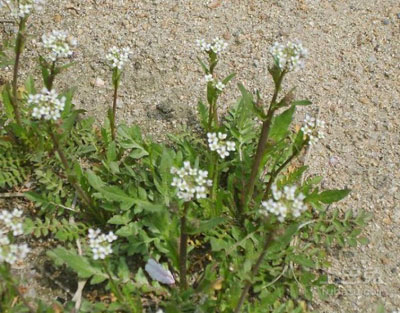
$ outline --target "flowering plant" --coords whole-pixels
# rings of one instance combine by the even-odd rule
[[[320,177],[304,178],[307,167],[301,160],[308,146],[324,143],[324,122],[308,115],[300,126],[293,127],[297,107],[311,105],[309,100],[296,100],[295,88],[282,95],[285,78],[304,67],[307,51],[300,43],[274,44],[270,51],[272,55],[269,71],[274,87],[271,99],[265,99],[257,90],[253,93],[239,83],[240,99],[225,112],[219,109],[219,99],[226,91],[235,74],[221,78],[216,69],[228,45],[218,37],[210,43],[203,40],[196,42],[206,59],[198,58],[204,73],[206,100],[198,103],[200,131],[170,135],[169,143],[160,143],[142,135],[139,127],[116,123],[116,107],[121,79],[131,52],[129,48],[112,47],[104,59],[112,70],[113,103],[108,112],[108,125],[99,129],[90,117],[80,116],[83,111],[74,108],[71,89],[59,95],[54,88],[59,73],[73,64],[64,62],[73,58],[76,41],[64,31],[56,31],[42,36],[40,63],[44,88],[37,93],[34,78],[27,78],[25,94],[18,95],[18,64],[24,45],[26,16],[39,1],[0,1],[5,6],[26,5],[18,12],[20,27],[17,33],[13,80],[4,89],[1,97],[6,110],[0,114],[0,122],[6,126],[0,130],[0,157],[11,155],[7,162],[0,162],[0,188],[23,186],[30,189],[25,193],[27,208],[39,208],[28,221],[27,231],[22,225],[22,211],[1,211],[0,216],[0,276],[0,308],[11,308],[13,299],[33,313],[36,309],[20,295],[18,285],[11,279],[10,266],[22,260],[29,250],[26,244],[15,240],[24,230],[35,238],[46,236],[56,240],[58,245],[46,254],[62,272],[72,271],[76,273],[77,291],[70,303],[66,303],[62,310],[97,312],[218,312],[223,313],[256,312],[304,312],[305,300],[312,302],[314,294],[334,291],[323,270],[327,266],[326,251],[332,245],[355,246],[368,240],[360,235],[368,216],[347,211],[343,214],[328,207],[346,197],[350,191],[346,189],[320,191]],[[110,301],[84,300],[82,289],[89,283],[101,297],[109,295]],[[2,184],[2,177],[7,177],[8,184]]]

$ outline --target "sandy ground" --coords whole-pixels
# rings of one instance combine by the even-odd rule
[[[258,87],[265,97],[270,97],[272,83],[266,71],[271,62],[269,47],[276,41],[299,39],[308,50],[310,55],[305,69],[291,75],[285,86],[298,85],[298,98],[310,98],[315,106],[301,109],[299,114],[301,118],[307,113],[316,114],[327,122],[327,135],[325,140],[311,151],[308,160],[312,173],[324,175],[323,187],[350,188],[354,191],[340,206],[343,210],[363,208],[375,215],[366,232],[371,242],[366,247],[331,253],[332,266],[329,270],[331,279],[336,279],[340,293],[326,302],[317,301],[312,307],[318,312],[375,312],[374,305],[380,301],[389,312],[400,307],[400,206],[399,201],[400,173],[399,169],[400,57],[400,1],[396,0],[225,0],[217,1],[189,0],[96,0],[50,1],[44,12],[32,19],[29,31],[37,41],[41,34],[56,29],[68,30],[79,42],[75,58],[78,64],[55,85],[59,88],[74,85],[78,87],[76,104],[102,120],[111,101],[110,73],[103,58],[111,45],[130,46],[134,52],[123,80],[118,116],[127,122],[141,124],[147,133],[157,136],[180,125],[193,124],[196,103],[204,93],[202,74],[196,60],[198,53],[194,40],[204,38],[209,41],[216,36],[222,37],[230,43],[218,71],[222,77],[234,71],[238,75],[227,90],[221,105],[228,106],[240,95],[235,84],[241,82],[251,89]],[[26,69],[31,66],[37,55],[35,45],[31,43],[25,56]],[[0,24],[0,30],[7,28]]]

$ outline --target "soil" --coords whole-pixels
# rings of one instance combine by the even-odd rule
[[[196,102],[204,95],[203,75],[196,59],[199,53],[195,44],[196,39],[204,38],[209,41],[216,36],[223,37],[230,45],[217,69],[221,79],[233,71],[238,75],[225,91],[222,106],[229,107],[240,95],[235,83],[242,82],[248,89],[258,88],[265,98],[271,97],[272,84],[267,69],[271,62],[269,47],[276,41],[282,42],[299,39],[310,52],[305,69],[290,75],[286,87],[297,85],[297,97],[312,99],[313,106],[298,109],[301,118],[307,113],[317,115],[327,123],[326,138],[310,152],[307,161],[311,168],[311,174],[324,175],[323,188],[352,188],[351,196],[337,205],[344,211],[350,209],[364,209],[375,215],[365,232],[370,241],[368,245],[361,248],[331,252],[330,278],[339,286],[340,293],[326,301],[317,301],[311,307],[317,312],[376,312],[375,307],[380,301],[389,312],[400,308],[400,172],[399,168],[400,138],[398,117],[400,112],[400,2],[396,0],[217,0],[210,1],[197,0],[66,0],[50,1],[43,12],[32,17],[29,32],[38,43],[42,33],[57,29],[67,30],[79,42],[74,59],[77,64],[63,75],[55,86],[59,89],[74,85],[78,87],[75,103],[102,122],[112,97],[111,74],[105,63],[105,55],[111,46],[131,46],[133,54],[124,76],[120,96],[118,116],[120,120],[141,125],[146,133],[162,140],[166,132],[194,123]],[[37,58],[37,44],[29,43],[23,58],[25,69],[32,69]],[[3,22],[0,26],[3,36],[10,27]]]

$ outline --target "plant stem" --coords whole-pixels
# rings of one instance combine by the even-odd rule
[[[266,191],[264,192],[268,195],[272,186],[272,184],[281,171],[298,155],[307,142],[299,149],[294,148],[294,150],[291,155],[284,163],[279,166],[279,168],[272,173],[270,174],[270,178],[267,184]]]
[[[112,117],[110,120],[110,124],[111,130],[112,140],[115,140],[116,136],[115,122],[116,116],[117,102],[118,94],[119,80],[118,80],[114,82],[114,87],[113,102],[112,113]]]
[[[260,137],[258,143],[256,154],[253,163],[249,180],[246,186],[242,192],[241,201],[241,213],[245,210],[249,200],[252,198],[256,181],[258,176],[259,168],[264,155],[271,125],[273,117],[275,110],[276,101],[280,90],[282,81],[285,74],[283,71],[276,84],[275,89],[267,114],[265,121],[263,123]]]
[[[82,188],[70,174],[70,169],[67,158],[66,157],[60,145],[57,137],[55,134],[51,124],[50,123],[48,124],[49,128],[49,134],[53,142],[55,150],[56,150],[60,158],[63,165],[65,172],[66,170],[68,180],[74,188],[75,188],[79,195],[86,204],[91,208],[93,208],[93,202],[91,198]]]
[[[181,290],[186,290],[187,286],[187,276],[186,278],[187,272],[186,264],[187,258],[187,244],[188,236],[186,232],[186,220],[188,208],[189,203],[185,202],[184,205],[183,215],[181,217],[180,221],[181,227],[180,232],[180,239],[179,260],[180,282],[180,286]]]
[[[218,181],[219,177],[218,168],[218,157],[215,152],[210,152],[214,155],[212,156],[213,160],[213,165],[212,176],[212,180],[213,184],[210,193],[210,200],[211,198],[213,202],[214,201],[216,197],[216,190],[218,187]]]
[[[122,304],[124,302],[124,298],[122,292],[119,287],[115,282],[112,276],[110,270],[109,272],[108,264],[105,262],[107,261],[103,261],[103,266],[109,278],[111,286],[112,286],[113,292],[115,292],[118,299]]]
[[[15,61],[13,69],[12,92],[12,104],[16,121],[19,126],[22,127],[21,116],[19,105],[17,90],[18,88],[18,80],[19,72],[20,58],[22,54],[25,38],[24,31],[25,33],[26,19],[19,19],[19,27],[16,40],[15,49]]]
[[[55,71],[55,67],[56,63],[54,60],[50,69],[50,73],[48,81],[48,90],[50,91],[52,89],[55,77],[56,77]]]
[[[209,113],[208,126],[208,130],[209,132],[212,131],[212,124],[214,120],[215,126],[215,128],[218,128],[218,123],[217,104],[217,98],[213,98],[211,102],[210,104],[209,102]]]
[[[251,286],[252,286],[252,281],[255,275],[256,275],[267,252],[267,250],[273,238],[273,233],[269,233],[265,239],[265,240],[262,251],[257,260],[252,270],[250,280],[247,280],[245,285],[243,289],[237,305],[234,311],[234,313],[239,313],[243,305]]]

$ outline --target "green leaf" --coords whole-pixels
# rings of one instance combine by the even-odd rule
[[[207,73],[208,75],[208,71],[209,72],[207,67],[199,57],[197,57],[198,60],[202,68],[206,75]]]
[[[202,221],[197,225],[190,225],[195,228],[191,230],[189,228],[188,233],[193,235],[206,232],[227,221],[227,219],[223,217],[216,217],[206,221]]]
[[[25,88],[28,94],[36,94],[36,92],[34,80],[32,76],[30,75],[27,79],[25,83]]]
[[[295,110],[295,106],[291,106],[291,107],[273,119],[273,123],[271,128],[269,137],[274,140],[276,141],[280,141],[281,139],[285,138],[288,132],[288,129],[293,119],[293,117]]]
[[[163,211],[161,210],[166,210],[166,208],[164,205],[155,203],[152,203],[148,201],[144,200],[137,199],[133,199],[133,203],[136,205],[135,212],[136,213],[144,212],[147,213],[155,213]]]
[[[92,170],[87,170],[87,172],[86,173],[89,184],[95,189],[99,191],[103,188],[105,184],[101,179],[101,178],[96,175]]]
[[[291,104],[294,106],[304,106],[311,105],[312,103],[311,101],[307,100],[299,100],[297,101],[293,101]]]
[[[127,237],[134,236],[138,234],[138,228],[137,223],[132,222],[122,227],[117,231],[116,230],[116,235],[120,236],[121,237]]]
[[[310,259],[306,256],[301,254],[302,255],[291,255],[290,254],[289,259],[297,264],[301,265],[305,267],[313,268],[315,267],[315,263]]]
[[[217,96],[217,90],[213,85],[211,82],[207,84],[207,100],[209,105],[212,105]]]
[[[51,258],[58,264],[65,264],[76,272],[80,278],[88,278],[94,275],[100,275],[107,278],[107,275],[103,274],[100,270],[92,266],[86,258],[75,253],[62,247],[58,247],[46,253]]]
[[[201,101],[199,101],[197,106],[200,119],[200,123],[204,129],[207,129],[208,123],[208,110],[205,104]]]
[[[106,222],[110,224],[120,225],[124,225],[128,224],[131,220],[131,219],[128,215],[124,214],[126,215],[115,215]]]
[[[134,201],[133,197],[125,193],[123,190],[116,186],[109,186],[101,188],[100,192],[104,197],[106,199],[118,202],[131,203],[129,204],[133,205]]]
[[[227,85],[227,83],[233,79],[236,75],[237,74],[233,73],[229,75],[221,82],[225,85]]]
[[[8,83],[4,86],[4,87],[2,91],[2,100],[6,114],[7,118],[12,119],[14,119],[14,111],[11,100],[12,99],[11,94],[10,87]]]
[[[341,200],[347,196],[350,192],[350,190],[346,189],[342,190],[330,190],[324,191],[318,195],[318,200],[326,204],[330,204],[334,202],[337,202]]]
[[[282,251],[290,242],[294,234],[297,232],[299,224],[295,223],[290,225],[286,228],[285,234],[281,236],[276,238],[271,244],[267,251],[269,252],[267,253],[273,253],[278,251]]]

